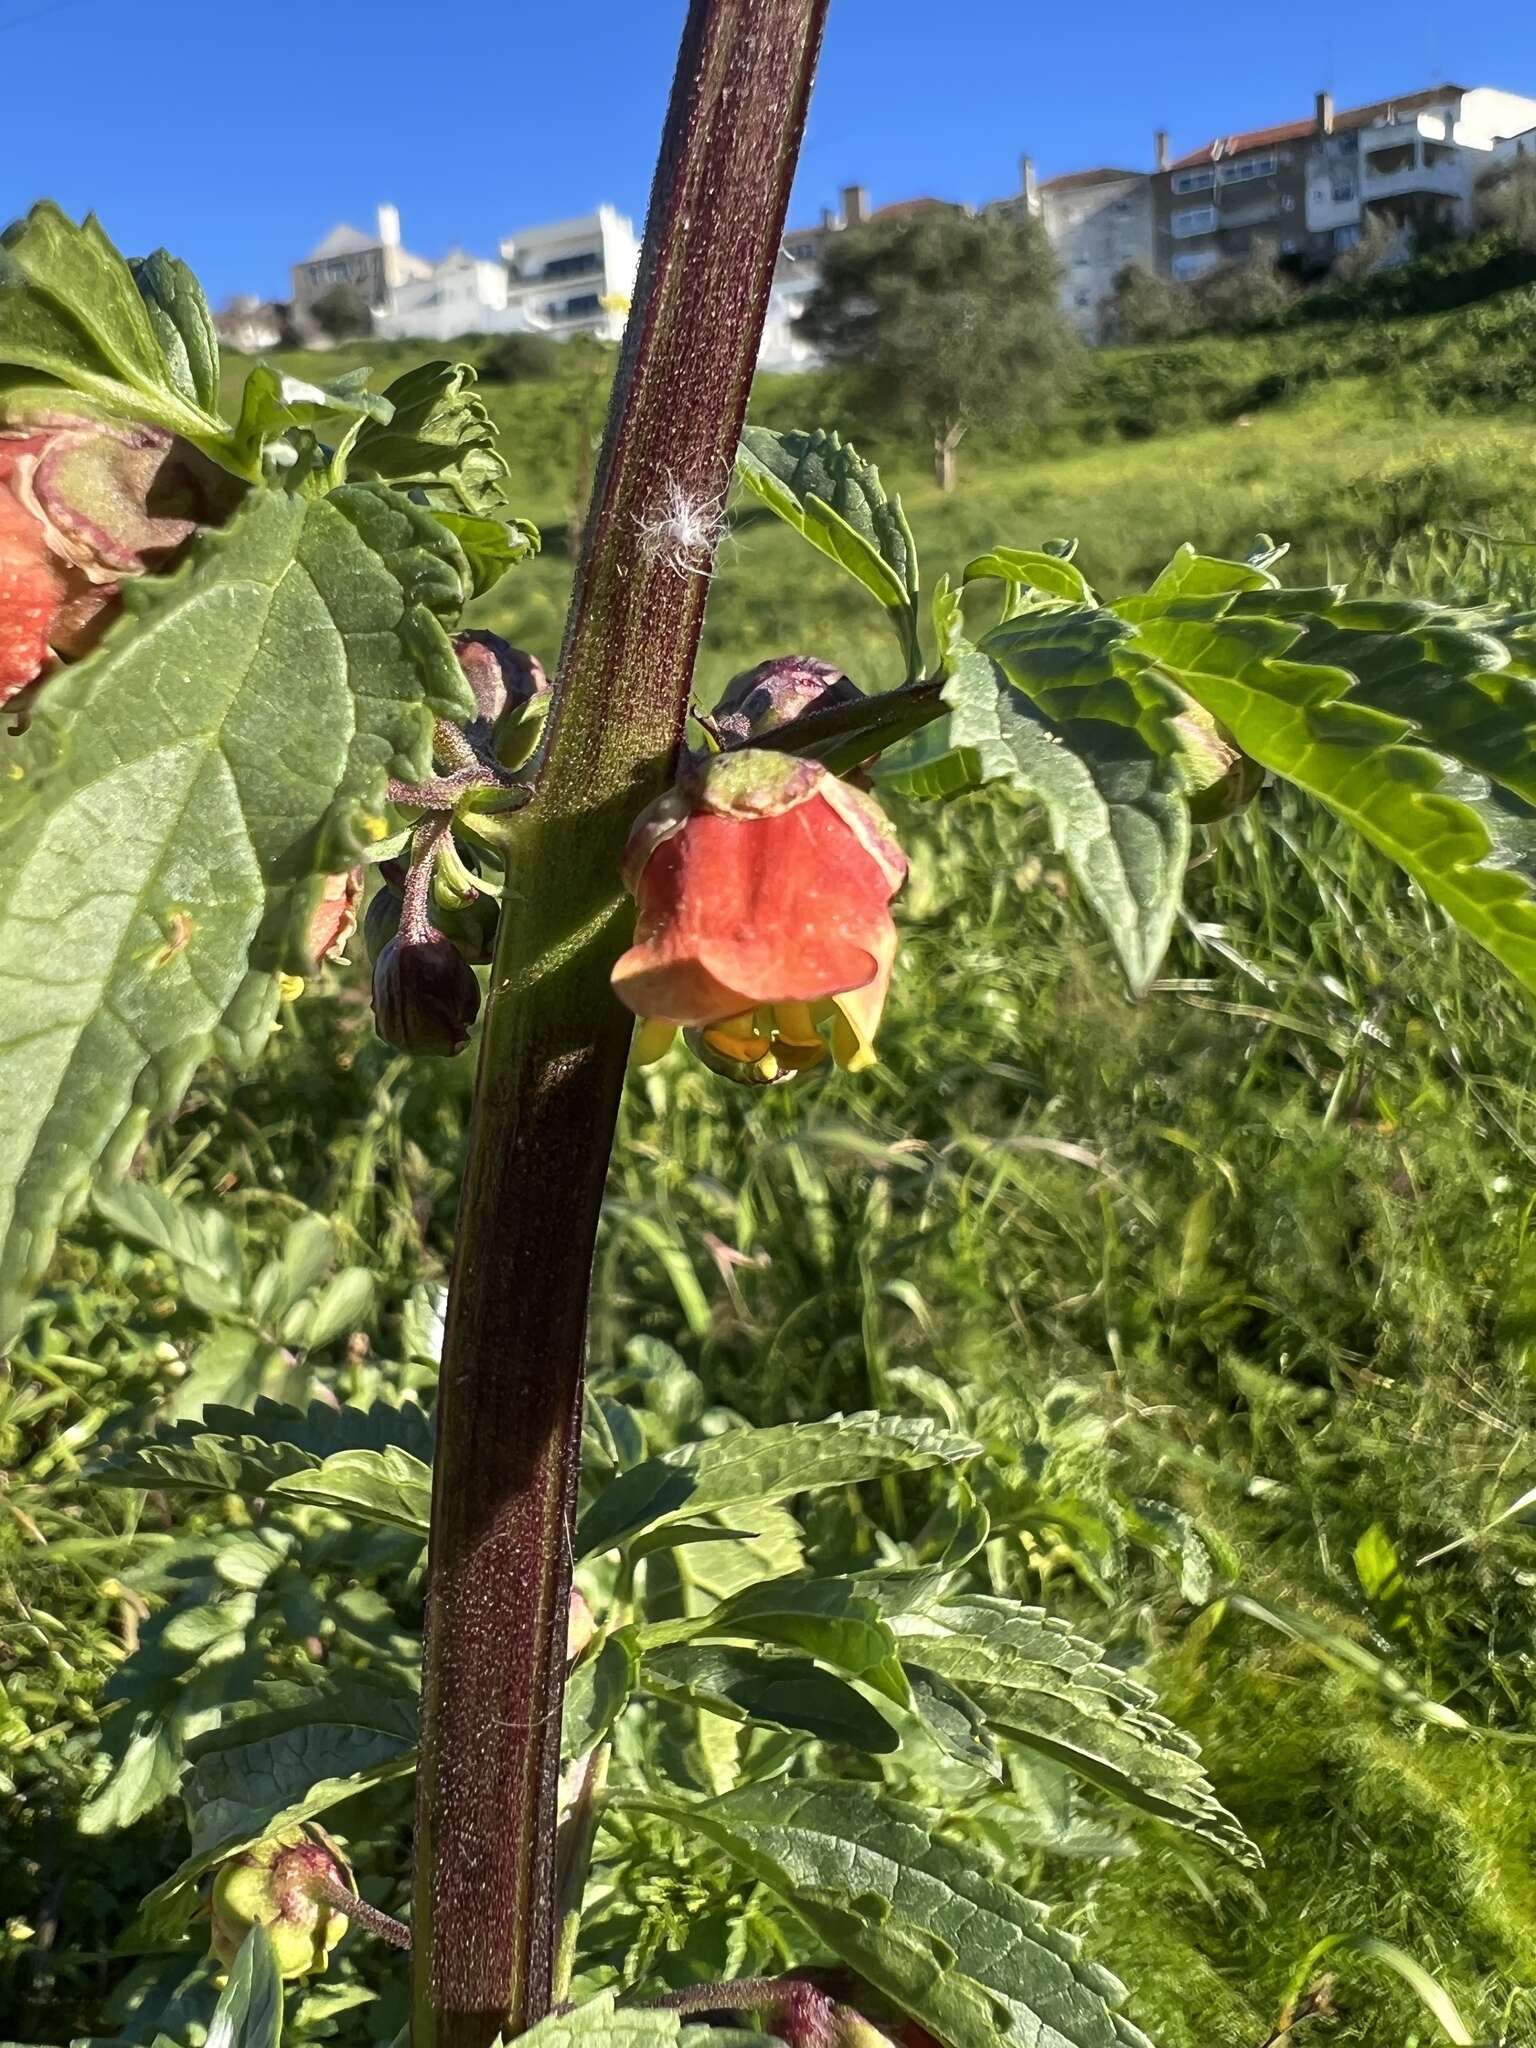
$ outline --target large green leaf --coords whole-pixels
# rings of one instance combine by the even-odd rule
[[[437,615],[456,616],[465,584],[461,552],[425,510],[378,486],[349,486],[320,501],[253,491],[228,531],[205,535],[175,577],[131,587],[133,610],[96,653],[48,682],[33,727],[8,758],[15,782],[0,847],[0,1097],[8,1104],[0,1154],[0,1342],[14,1330],[19,1300],[47,1262],[59,1222],[81,1204],[98,1169],[128,1156],[149,1115],[173,1107],[216,1038],[244,1054],[259,1046],[274,1022],[280,972],[303,970],[307,928],[323,875],[345,868],[384,827],[386,779],[428,772],[434,716],[465,713],[469,702]]]
[[[198,1419],[185,1420],[110,1454],[92,1470],[98,1483],[153,1489],[265,1495],[289,1477],[319,1471],[327,1460],[344,1452],[400,1450],[424,1465],[432,1455],[432,1425],[424,1409],[412,1402],[397,1407],[381,1402],[367,1409],[313,1402],[307,1412],[259,1398],[251,1412],[235,1407],[206,1406]]]
[[[919,586],[915,544],[898,497],[888,495],[875,468],[834,432],[820,429],[782,433],[750,424],[743,431],[736,468],[742,484],[821,552],[852,574],[892,615],[909,660],[909,674],[917,674],[917,593]]]
[[[214,1865],[264,1837],[320,1814],[375,1785],[409,1774],[415,1767],[417,1730],[414,1700],[409,1693],[383,1685],[371,1685],[354,1675],[326,1687],[268,1686],[263,1693],[281,1704],[229,1722],[200,1743],[187,1789],[192,1852],[174,1874],[146,1897],[134,1931],[137,1938],[163,1940],[179,1936],[196,1904],[196,1884]]]
[[[1374,599],[1338,601],[1324,616],[1305,621],[1302,636],[1289,651],[1291,659],[1347,670],[1353,678],[1348,700],[1406,721],[1431,749],[1507,786],[1528,804],[1536,804],[1536,683],[1513,666],[1505,642],[1482,626],[1476,614],[1449,614],[1442,608],[1414,600]]]
[[[956,1464],[978,1455],[981,1446],[922,1419],[895,1418],[869,1412],[819,1422],[745,1430],[686,1444],[627,1470],[608,1484],[582,1518],[577,1534],[577,1556],[616,1547],[664,1526],[727,1511],[747,1510],[825,1487],[853,1484],[942,1464]]]
[[[673,2011],[650,2009],[615,2011],[612,1993],[605,1993],[596,1999],[553,2015],[516,2038],[517,2048],[779,2048],[776,2038],[742,2030],[690,2024]]]
[[[1051,1926],[1043,1909],[1012,1889],[980,1851],[934,1835],[924,1814],[861,1783],[776,1783],[752,1785],[699,1805],[657,1793],[626,1793],[614,1801],[626,1810],[654,1813],[715,1844],[783,1901],[835,1955],[950,2048],[1149,2048],[1145,2038],[1119,2011],[1124,1989],[1109,1972],[1081,1957],[1074,1937]]]
[[[803,1657],[763,1653],[722,1645],[689,1643],[650,1652],[641,1664],[642,1689],[664,1700],[703,1709],[731,1720],[756,1722],[807,1733],[829,1743],[845,1745],[870,1754],[890,1754],[899,1747],[900,1736],[890,1722],[851,1685]]]
[[[235,456],[228,429],[207,397],[207,364],[173,361],[161,340],[167,309],[155,310],[160,293],[142,292],[132,272],[92,215],[78,226],[50,202],[42,202],[0,237],[0,382],[14,382],[17,369],[57,386],[56,404],[66,412],[78,396],[92,414],[151,422],[183,436],[232,467],[251,473]],[[162,283],[168,274],[150,259]]]
[[[1105,1661],[1098,1647],[1040,1609],[985,1599],[971,1599],[929,1609],[898,1623],[903,1656],[948,1681],[974,1702],[995,1732],[1035,1749],[1140,1810],[1199,1834],[1245,1862],[1258,1856],[1239,1825],[1221,1805],[1201,1764],[1197,1745],[1157,1710],[1152,1692]]]
[[[892,1630],[857,1579],[790,1577],[758,1583],[705,1613],[680,1622],[659,1624],[642,1632],[642,1650],[690,1640],[718,1639],[771,1642],[800,1650],[885,1694],[898,1705],[907,1705],[910,1695]]]
[[[1453,920],[1494,954],[1530,992],[1536,993],[1536,897],[1524,875],[1497,863],[1497,851],[1478,812],[1452,794],[1437,756],[1414,742],[1414,724],[1350,698],[1353,679],[1349,671],[1285,658],[1298,639],[1298,626],[1255,616],[1201,621],[1168,619],[1146,623],[1138,631],[1138,644],[1227,729],[1246,754],[1325,803],[1406,871]]]
[[[962,755],[973,754],[981,780],[1006,780],[1041,802],[1057,850],[1102,921],[1132,990],[1142,991],[1158,972],[1176,914],[1190,847],[1191,827],[1175,754],[1154,752],[1129,714],[1123,723],[1096,715],[1101,704],[1116,703],[1140,716],[1133,685],[1114,675],[1107,661],[1125,631],[1085,623],[1072,635],[1049,614],[1032,623],[1042,628],[1028,653],[1018,620],[994,631],[1006,636],[1006,662],[978,648],[958,661],[943,693],[950,708],[948,745]],[[1087,713],[1058,722],[1035,698],[1061,703],[1051,690],[1073,691],[1086,663],[1094,676],[1082,695]],[[1029,675],[1031,695],[1014,678]]]

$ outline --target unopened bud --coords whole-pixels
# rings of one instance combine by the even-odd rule
[[[464,1050],[480,1006],[480,989],[473,971],[449,938],[434,930],[421,940],[412,943],[399,933],[385,945],[375,962],[372,989],[375,1026],[380,1037],[404,1052],[449,1057]]]
[[[761,736],[777,730],[810,712],[859,701],[863,694],[837,666],[809,656],[789,655],[769,659],[730,680],[712,714],[712,723],[721,740],[728,746],[747,745]]]
[[[491,725],[510,707],[517,709],[549,691],[549,684],[539,660],[493,633],[472,630],[455,636],[454,649],[476,704],[477,718]]]
[[[398,932],[403,910],[403,869],[397,861],[383,864],[381,884],[369,902],[363,921],[364,946],[370,961],[376,965],[385,948]]]
[[[263,1924],[271,1939],[281,1974],[287,1980],[311,1975],[324,1968],[328,1954],[347,1927],[347,1914],[333,1902],[334,1891],[356,1892],[351,1870],[336,1844],[320,1829],[311,1824],[273,1834],[223,1865],[214,1880],[211,1904],[210,1944],[212,1956],[228,1968],[253,1925]]]

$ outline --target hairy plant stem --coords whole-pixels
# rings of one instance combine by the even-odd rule
[[[609,990],[609,970],[628,933],[617,880],[620,851],[635,813],[663,787],[679,744],[705,600],[712,541],[678,547],[658,526],[676,507],[717,504],[728,487],[780,237],[827,0],[692,0],[658,164],[637,290],[616,382],[568,622],[554,728],[536,798],[509,834],[507,883],[485,1016],[439,1391],[416,1838],[412,2035],[415,2048],[484,2048],[501,2030],[517,2035],[549,2009],[557,1933],[555,1829],[566,1630],[590,1266],[632,1022]]]

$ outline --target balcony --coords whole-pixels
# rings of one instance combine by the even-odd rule
[[[1458,145],[1422,135],[1417,128],[1406,125],[1369,131],[1363,136],[1360,158],[1360,198],[1367,201],[1424,193],[1460,199],[1467,193],[1470,158]]]

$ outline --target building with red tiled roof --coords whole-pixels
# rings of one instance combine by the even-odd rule
[[[1428,229],[1465,231],[1474,221],[1474,188],[1503,140],[1536,123],[1536,100],[1492,88],[1443,84],[1336,112],[1329,94],[1318,93],[1312,119],[1237,131],[1170,160],[1162,137],[1151,190],[1156,270],[1185,281],[1266,248],[1304,274],[1325,269],[1339,249],[1353,244],[1373,216],[1391,223],[1408,246]]]

